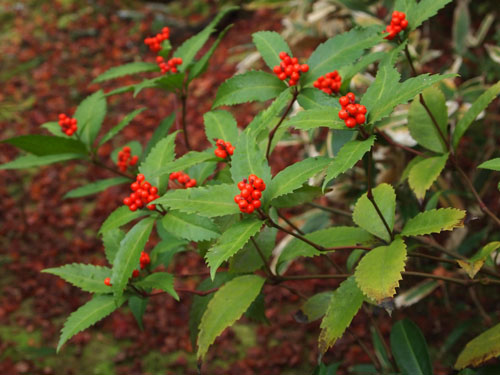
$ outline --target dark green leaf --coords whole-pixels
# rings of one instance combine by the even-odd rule
[[[159,192],[164,191],[167,185],[169,177],[168,175],[156,175],[157,171],[166,164],[173,161],[175,157],[175,139],[178,132],[174,132],[161,140],[153,147],[145,159],[139,166],[139,170],[150,184],[157,187]]]
[[[54,155],[59,154],[86,154],[87,152],[85,145],[81,142],[75,139],[68,139],[70,138],[52,136],[38,135],[33,134],[33,135],[20,136],[11,138],[1,141],[1,143],[7,143],[12,145],[25,151],[38,156]]]
[[[494,170],[495,171],[500,171],[500,158],[497,158],[489,160],[485,162],[484,162],[478,166],[478,168]]]
[[[269,68],[272,69],[276,66],[280,64],[281,60],[279,57],[279,52],[285,52],[292,57],[292,53],[288,45],[281,35],[276,32],[272,31],[261,31],[252,34],[253,42],[264,60]]]
[[[307,300],[302,306],[299,313],[295,315],[302,317],[299,319],[307,319],[304,323],[308,323],[319,319],[324,316],[328,308],[331,299],[334,293],[329,291],[325,292],[318,293],[307,299]]]
[[[100,234],[103,234],[111,229],[118,228],[126,224],[135,219],[148,214],[147,210],[143,210],[131,211],[128,206],[122,205],[112,212],[103,223],[99,231]]]
[[[106,114],[107,108],[106,99],[101,89],[83,100],[75,111],[74,116],[77,120],[78,124],[77,123],[78,128],[77,133],[82,141],[89,147],[91,147],[99,132]]]
[[[174,288],[174,278],[171,274],[164,272],[156,272],[147,276],[143,279],[134,283],[135,286],[142,288],[150,288],[159,289],[166,292],[171,295],[174,299],[179,300],[179,298]]]
[[[178,171],[185,170],[193,166],[214,158],[214,154],[208,152],[204,152],[190,151],[181,157],[171,162],[167,163],[161,168],[151,173],[151,177],[163,176],[172,172]],[[203,181],[199,181],[200,184]]]
[[[300,112],[296,115],[288,119],[283,125],[288,127],[292,127],[303,130],[308,130],[320,127],[327,127],[333,129],[346,129],[344,121],[340,120],[338,116],[338,108],[324,107],[322,108],[305,110]]]
[[[56,268],[45,269],[41,272],[52,274],[58,276],[73,285],[85,291],[93,293],[111,293],[111,288],[104,284],[104,279],[111,276],[111,269],[107,267],[104,267],[87,264],[72,263]]]
[[[126,234],[118,228],[114,228],[106,231],[103,234],[102,241],[103,241],[106,258],[108,260],[109,264],[113,265],[116,254],[120,246],[120,243]]]
[[[133,295],[135,296],[131,296],[128,300],[128,303],[129,307],[141,330],[142,332],[144,329],[143,322],[142,318],[147,306],[148,300],[149,299],[140,297]]]
[[[111,68],[106,71],[93,80],[93,83],[103,82],[104,81],[121,77],[128,75],[136,74],[146,72],[155,72],[160,70],[157,64],[138,61],[140,62],[134,62]]]
[[[427,158],[416,163],[410,170],[408,180],[410,188],[413,190],[417,198],[423,199],[427,190],[431,187],[434,182],[440,175],[446,164],[449,154],[443,154],[445,155]]]
[[[323,107],[329,107],[337,109],[337,113],[341,108],[337,98],[331,96],[316,88],[303,88],[297,98],[298,103],[306,110],[319,109],[323,109]]]
[[[171,210],[162,218],[162,224],[167,231],[179,237],[196,242],[213,239],[219,236],[220,234],[216,226],[209,218],[200,216],[193,214],[188,214],[173,210]]]
[[[233,116],[230,112],[219,110],[213,110],[205,113],[203,117],[205,126],[205,131],[207,138],[212,145],[215,145],[215,139],[222,139],[235,145],[238,139],[238,130],[237,123]]]
[[[55,155],[49,155],[41,156],[29,155],[21,156],[14,160],[10,162],[0,165],[0,170],[5,169],[22,169],[41,166],[47,165],[63,161],[82,158],[82,154],[59,154]]]
[[[128,114],[115,126],[105,134],[99,142],[99,145],[101,145],[113,138],[116,135],[124,128],[139,114],[147,108],[139,108]]]
[[[109,187],[124,183],[130,182],[129,178],[121,177],[114,177],[116,178],[103,179],[83,186],[72,190],[65,194],[63,198],[76,198],[85,196],[97,193],[103,191]]]
[[[162,139],[167,135],[171,127],[174,123],[175,119],[175,111],[168,116],[164,118],[154,132],[148,143],[145,148],[144,153],[144,157],[148,156],[151,149]]]

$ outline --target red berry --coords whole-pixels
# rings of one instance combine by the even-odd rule
[[[250,204],[246,207],[246,211],[245,212],[249,214],[252,214],[255,209],[256,208],[252,205],[254,204]]]
[[[129,207],[130,210],[132,211],[136,211],[137,209],[137,205],[134,203],[133,205],[132,203]]]
[[[309,66],[306,64],[302,64],[300,68],[303,73],[305,73],[309,70]]]
[[[352,117],[348,118],[345,122],[346,126],[349,128],[354,128],[356,125],[356,120],[353,118]]]
[[[354,93],[350,92],[346,95],[350,102],[353,103],[355,102],[355,97]]]
[[[237,186],[239,190],[243,190],[245,188],[246,184],[245,182],[241,181],[237,184]]]
[[[153,186],[153,188],[152,186],[149,190],[149,193],[153,195],[158,193],[158,188]]]
[[[262,194],[260,190],[254,190],[251,195],[253,199],[257,199],[257,200],[261,198],[262,196]]]
[[[138,270],[134,270],[132,274],[132,277],[137,278],[135,277],[139,277],[140,273],[140,271]]]
[[[244,199],[243,199],[239,201],[238,204],[238,205],[240,209],[244,209],[248,206],[248,202]]]
[[[240,195],[239,194],[235,196],[234,199],[235,203],[239,203],[240,200],[245,199]]]
[[[257,209],[261,207],[261,201],[259,200],[254,200],[253,202],[252,200],[252,205],[254,209]]]
[[[241,196],[244,198],[248,198],[251,194],[252,193],[251,190],[244,188],[241,192]]]
[[[357,114],[356,117],[356,123],[359,124],[363,124],[365,121],[365,115],[363,114]]]
[[[233,155],[234,151],[234,147],[232,145],[227,147],[227,152],[230,154],[228,155]]]
[[[125,197],[127,198],[124,198],[123,203],[128,206],[132,203],[130,198],[129,197]]]
[[[248,182],[249,180],[250,184],[253,184],[254,182],[258,177],[254,174],[250,174],[248,177]]]
[[[353,116],[357,114],[357,108],[354,104],[350,104],[346,106],[346,110],[352,115],[353,115]]]
[[[275,74],[280,74],[282,72],[282,68],[278,65],[274,67],[273,70]]]
[[[347,96],[343,96],[339,98],[339,102],[342,107],[344,107],[348,105],[349,104],[349,100]]]
[[[278,77],[280,80],[285,80],[287,77],[286,73],[282,72],[284,73],[280,73]]]
[[[224,150],[220,149],[216,149],[214,152],[217,157],[224,159],[227,157],[227,152]]]
[[[287,53],[283,51],[284,52],[280,52],[279,55],[280,59],[283,60],[289,55]]]
[[[343,109],[341,110],[340,110],[338,115],[340,119],[345,120],[349,117],[349,112],[348,114],[347,110]]]
[[[156,206],[155,204],[151,204],[146,207],[150,210],[155,210]]]
[[[400,23],[400,25],[403,30],[407,28],[408,24],[408,21],[405,19],[403,19]]]
[[[136,178],[137,181],[140,182],[144,181],[145,180],[145,176],[142,174],[138,174]]]
[[[104,280],[104,284],[108,286],[112,286],[111,281],[112,280],[108,277],[107,276]]]

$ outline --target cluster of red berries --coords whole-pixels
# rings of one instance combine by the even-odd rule
[[[169,38],[170,34],[170,29],[167,27],[163,27],[160,34],[159,32],[156,36],[152,37],[145,38],[144,43],[149,46],[150,50],[154,52],[157,52],[161,50],[161,43],[165,40]]]
[[[146,205],[148,209],[153,210],[157,207],[153,204],[148,204],[152,201],[159,198],[158,192],[158,188],[151,185],[149,182],[145,181],[145,176],[142,174],[138,174],[135,182],[130,185],[132,192],[129,197],[126,197],[123,201],[124,204],[128,206],[131,211],[135,211],[139,208],[141,208]]]
[[[139,159],[137,155],[131,157],[131,149],[129,146],[125,146],[118,154],[118,160],[117,164],[120,170],[120,171],[125,172],[127,168],[127,166],[133,166],[137,164],[138,160]]]
[[[292,58],[285,52],[280,52],[279,56],[282,61],[281,61],[280,65],[274,66],[273,70],[280,80],[284,80],[290,78],[289,83],[290,87],[296,85],[300,77],[301,72],[305,73],[309,70],[309,66],[306,64],[299,64],[297,58]]]
[[[234,151],[234,146],[229,142],[225,141],[221,139],[217,139],[216,142],[217,150],[216,148],[214,152],[216,156],[221,158],[224,159],[229,155],[233,155]]]
[[[170,174],[169,178],[172,182],[173,181],[177,180],[178,183],[184,186],[184,188],[190,188],[196,186],[197,181],[195,180],[197,179],[191,179],[187,174],[182,171],[177,171],[179,172],[174,172]]]
[[[143,251],[141,252],[140,261],[140,268],[141,270],[148,266],[150,263],[150,255]],[[139,277],[140,273],[140,271],[138,270],[134,270],[132,273],[132,277],[136,278]]]
[[[332,93],[338,93],[340,89],[341,85],[341,76],[339,75],[337,70],[332,71],[334,72],[330,72],[322,76],[321,76],[314,82],[313,86],[321,90],[330,96]]]
[[[399,33],[407,28],[409,22],[405,19],[406,17],[405,13],[396,11],[395,10],[392,14],[392,18],[390,23],[383,32],[386,33],[390,33],[383,39],[391,40]]]
[[[339,112],[339,118],[343,120],[348,128],[354,128],[358,124],[363,124],[366,119],[365,115],[367,111],[365,106],[360,104],[355,104],[355,96],[351,91],[345,96],[340,97],[339,102],[342,108]]]
[[[250,214],[254,212],[254,210],[261,207],[261,203],[260,199],[262,196],[262,191],[265,191],[266,186],[263,180],[259,178],[255,175],[251,174],[248,179],[244,179],[237,184],[239,191],[240,189],[240,193],[234,197],[234,201],[238,204],[241,212]]]
[[[61,113],[60,115],[59,113],[59,124],[63,132],[68,136],[70,136],[74,134],[77,130],[77,121],[75,118],[71,118],[69,117],[65,114]]]
[[[181,64],[183,62],[182,58],[176,57],[174,57],[170,59],[166,62],[162,56],[157,56],[156,61],[161,70],[162,74],[164,74],[170,71],[173,73],[177,73],[177,66]]]

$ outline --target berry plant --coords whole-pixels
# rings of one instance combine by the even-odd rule
[[[265,322],[265,294],[272,288],[283,288],[298,296],[301,321],[320,320],[317,375],[331,373],[322,357],[347,330],[356,314],[390,313],[409,304],[413,294],[418,301],[445,283],[455,295],[482,289],[494,296],[500,290],[498,215],[484,203],[477,186],[462,167],[463,135],[500,92],[500,81],[481,93],[464,113],[449,113],[446,106],[447,87],[458,75],[454,73],[432,74],[418,72],[408,37],[452,0],[396,0],[390,24],[357,27],[326,40],[310,54],[294,57],[286,41],[277,32],[261,31],[253,34],[253,43],[267,67],[233,76],[220,85],[210,111],[204,115],[204,129],[210,148],[193,150],[186,127],[186,106],[190,83],[206,71],[211,57],[231,26],[219,31],[216,25],[235,8],[223,9],[210,24],[173,51],[168,37],[176,31],[165,26],[158,34],[143,41],[155,55],[155,62],[137,61],[109,69],[94,80],[99,83],[129,75],[150,74],[154,76],[108,92],[100,90],[82,100],[72,118],[62,113],[57,123],[44,126],[52,135],[25,135],[3,140],[28,154],[1,165],[0,169],[23,169],[78,159],[108,170],[117,176],[88,184],[68,193],[71,198],[99,193],[111,186],[124,185],[130,192],[102,224],[98,233],[103,243],[108,266],[74,263],[44,270],[93,295],[91,299],[68,317],[60,333],[58,352],[69,339],[127,304],[140,324],[150,296],[165,295],[180,301],[188,294],[194,294],[190,322],[201,373],[204,359],[218,336],[243,316]],[[115,150],[116,160],[101,160],[98,149],[115,138],[143,109],[135,110],[105,134],[101,130],[109,97],[127,92],[137,94],[147,88],[176,96],[179,104],[178,129],[174,131],[175,113],[163,120],[145,146],[122,145]],[[393,321],[389,346],[376,330],[373,339],[378,358],[365,349],[377,373],[433,374],[427,343],[418,326],[410,320]],[[500,354],[500,327],[476,300],[475,313],[490,326],[462,347],[453,362],[456,371],[478,366]],[[180,252],[197,252],[207,265],[206,279],[195,289],[178,288],[176,275],[168,271]],[[442,244],[443,238],[479,219],[489,238],[468,257]],[[389,182],[383,178],[383,162],[376,152],[387,147],[405,163],[400,177]],[[273,157],[280,142],[298,143],[297,161],[272,174]],[[399,108],[407,108],[403,121],[415,144],[405,145],[384,128]],[[247,102],[262,102],[261,111],[247,124],[237,124],[231,108]],[[339,286],[306,296],[299,289],[300,280],[338,280]],[[293,264],[306,264],[312,258],[322,259],[329,272],[311,273],[308,266],[294,269]],[[374,79],[365,87],[353,84],[353,77],[375,65]],[[485,160],[477,168],[491,174],[500,171],[500,158]],[[462,190],[458,199],[443,187],[453,184]],[[349,211],[334,208],[337,199],[348,203]],[[353,184],[349,192],[339,192],[339,182]],[[219,33],[211,46],[200,52],[215,31]],[[189,151],[176,156],[176,142]],[[317,219],[307,219],[312,206]],[[471,368],[460,373],[475,374]]]

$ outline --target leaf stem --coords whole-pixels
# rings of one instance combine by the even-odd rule
[[[252,236],[250,239],[252,242],[262,261],[265,269],[265,271],[268,277],[273,278],[274,275],[268,264],[264,255],[260,247],[254,237]]]
[[[406,146],[395,141],[388,135],[383,131],[380,129],[374,126],[374,130],[383,137],[386,141],[388,143],[393,146],[400,148],[415,155],[420,156],[424,155],[424,153],[414,149]]]
[[[187,93],[187,86],[186,86],[180,96],[181,106],[181,120],[183,132],[184,140],[186,146],[189,151],[192,150],[187,132],[186,115]]]
[[[305,235],[305,233],[292,222],[284,215],[277,211],[278,216],[283,220],[293,229],[297,232],[302,235]]]
[[[123,177],[130,179],[130,180],[134,180],[134,177],[115,169],[108,166],[99,160],[95,158],[92,158],[91,160],[92,164],[93,164],[101,168],[105,169]]]

